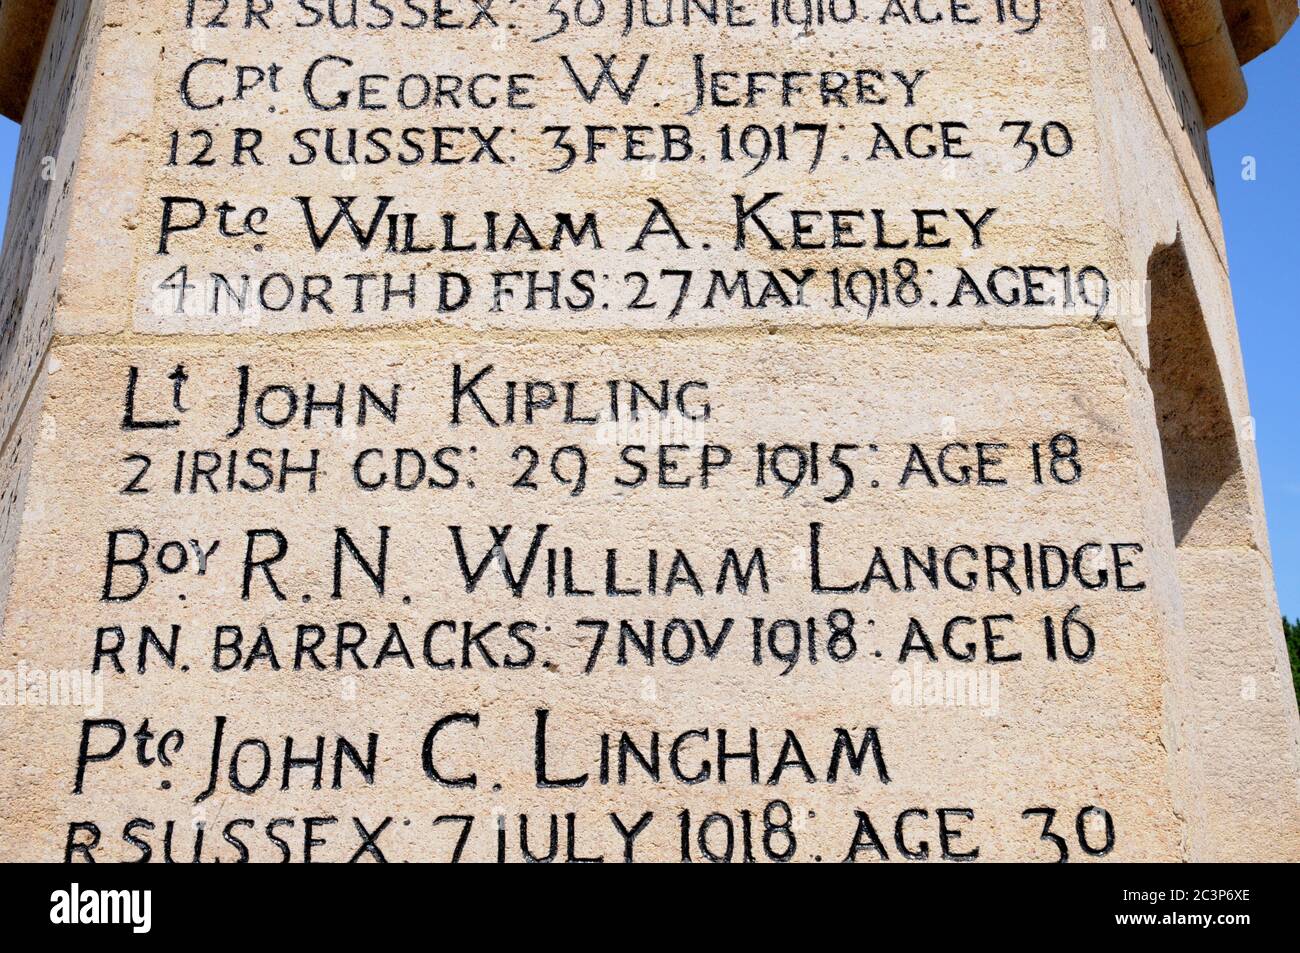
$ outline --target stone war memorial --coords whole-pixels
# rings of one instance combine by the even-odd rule
[[[1276,44],[1297,17],[1294,0],[4,0],[0,5],[0,110],[23,125],[2,261],[0,859],[15,861],[731,861],[1300,861],[1300,724],[1284,645],[1207,131],[1246,105],[1243,65]]]

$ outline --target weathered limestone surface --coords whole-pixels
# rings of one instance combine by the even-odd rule
[[[3,655],[10,700],[0,710],[0,856],[17,859],[348,860],[381,825],[380,848],[392,860],[569,858],[1055,860],[1106,860],[1300,859],[1300,727],[1283,650],[1249,413],[1204,130],[1243,102],[1240,64],[1274,43],[1295,16],[1285,4],[1101,0],[811,4],[813,23],[766,3],[356,3],[274,2],[60,2],[29,99],[15,77],[0,104],[28,101],[4,274]]]
[[[0,266],[0,429],[5,433],[5,457],[15,465],[3,475],[6,491],[0,515],[0,535],[6,542],[0,553],[0,593],[8,590],[16,536],[23,511],[20,504],[40,403],[34,391],[41,385],[37,378],[48,351],[55,320],[57,292],[63,271],[70,219],[73,214],[72,183],[77,176],[97,40],[91,25],[90,8],[83,4],[61,5],[35,87],[32,115],[26,122],[15,163],[15,187],[5,231],[4,256]],[[8,3],[3,8],[6,42],[12,43],[9,18],[16,16]],[[39,17],[33,12],[24,19],[28,29]]]

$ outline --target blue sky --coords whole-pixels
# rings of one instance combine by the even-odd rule
[[[0,222],[6,221],[13,175],[13,167],[18,144],[18,125],[0,116]]]
[[[1300,617],[1300,385],[1300,295],[1295,284],[1300,277],[1300,240],[1295,235],[1300,216],[1300,128],[1295,96],[1300,79],[1300,25],[1277,47],[1245,67],[1251,97],[1245,110],[1211,131],[1210,138],[1226,234],[1230,269],[1256,433],[1279,597],[1284,614]],[[19,127],[0,118],[0,222],[7,213]],[[1243,177],[1243,159],[1254,158],[1255,179]]]
[[[1246,108],[1210,132],[1221,211],[1224,220],[1230,271],[1256,434],[1279,598],[1284,614],[1300,617],[1300,440],[1300,304],[1295,285],[1300,275],[1300,241],[1295,230],[1300,223],[1300,137],[1296,99],[1300,70],[1300,30],[1297,26],[1278,46],[1245,67],[1250,94]],[[1254,158],[1256,177],[1251,181],[1243,177],[1243,159]]]

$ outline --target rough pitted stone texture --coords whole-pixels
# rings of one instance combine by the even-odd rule
[[[1228,106],[1208,104],[1206,75],[1229,103],[1255,7],[1092,0],[894,4],[882,0],[777,6],[766,3],[357,3],[240,3],[106,0],[59,5],[31,99],[8,239],[3,478],[4,707],[0,708],[0,857],[45,860],[348,860],[375,830],[389,860],[1059,860],[1107,860],[1300,859],[1300,728],[1283,650],[1250,419],[1204,130]],[[1229,59],[1178,54],[1209,14]]]

